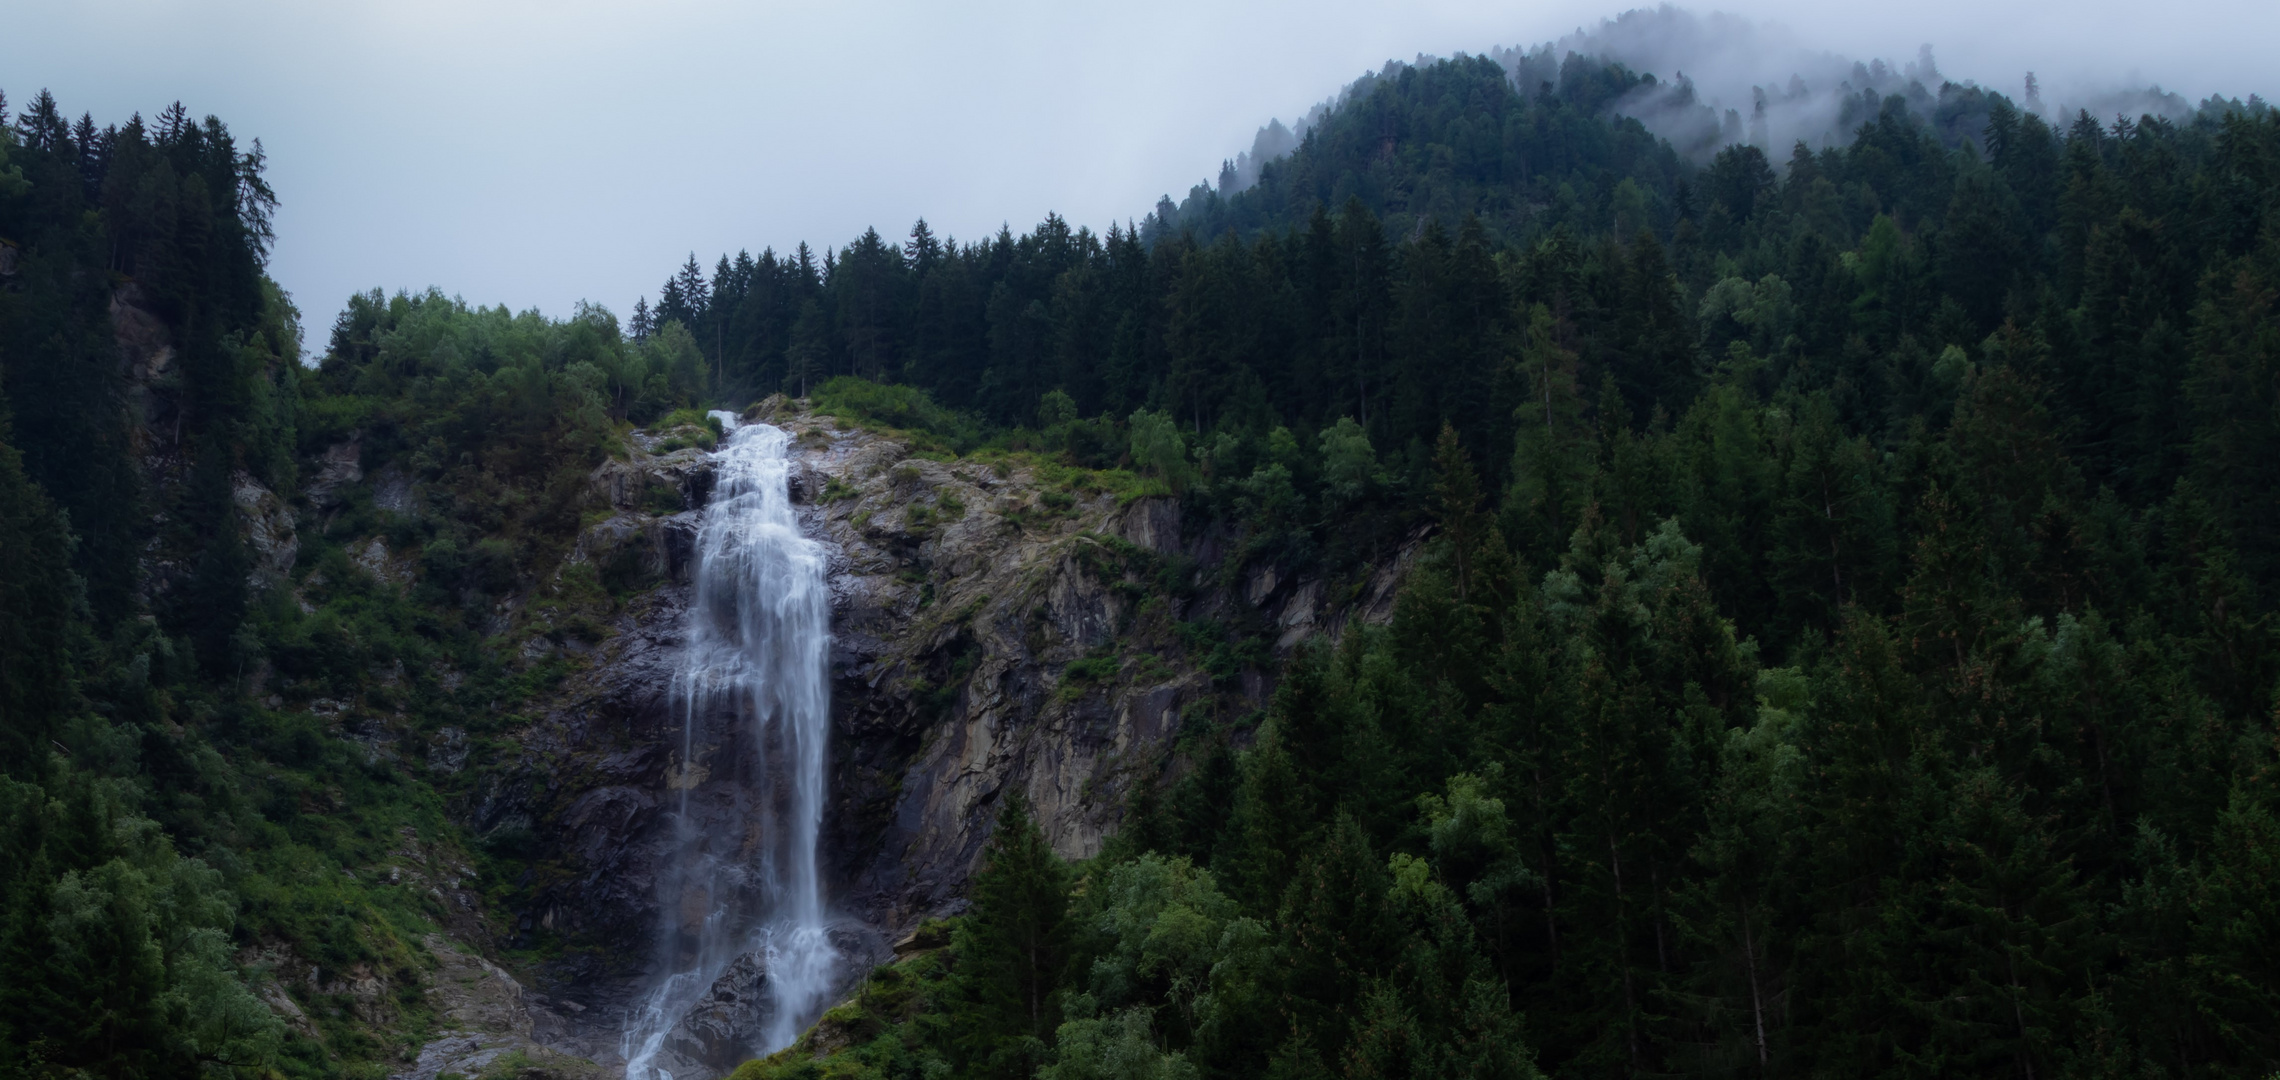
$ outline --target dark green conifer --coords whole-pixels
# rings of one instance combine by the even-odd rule
[[[969,884],[970,907],[952,942],[956,958],[955,1042],[963,1059],[980,1075],[1026,1078],[1043,1059],[1059,1019],[1058,987],[1067,958],[1068,877],[1066,867],[1047,844],[1020,791],[1006,791],[978,871]]]

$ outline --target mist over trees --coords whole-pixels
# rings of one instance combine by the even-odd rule
[[[2103,122],[2146,115],[2184,122],[2199,108],[2221,109],[2242,104],[2216,99],[2198,106],[2155,85],[2137,86],[2122,82],[2042,86],[2033,72],[2015,73],[2000,83],[1983,85],[1942,74],[1928,43],[1902,63],[1853,60],[1805,46],[1786,31],[1718,11],[1705,15],[1667,6],[1633,10],[1533,49],[1490,50],[1524,88],[1542,81],[1571,53],[1657,75],[1661,81],[1615,106],[1618,113],[1636,117],[1698,164],[1726,145],[1747,142],[1772,155],[1801,140],[1815,149],[1843,144],[1888,96],[1899,95],[1952,146],[1979,133],[1981,117],[1959,117],[1951,98],[1979,91],[2016,92],[2015,107],[2061,125],[2083,111]]]
[[[1800,140],[1814,150],[1843,145],[1862,122],[1876,115],[1885,99],[1898,94],[1916,116],[1934,125],[1950,148],[1978,138],[1985,121],[1984,95],[2003,87],[1951,80],[1941,72],[1927,43],[1907,62],[1857,61],[1805,46],[1787,30],[1718,11],[1704,15],[1667,5],[1634,9],[1544,44],[1492,48],[1483,55],[1500,63],[1523,94],[1560,83],[1561,71],[1571,56],[1588,65],[1618,65],[1641,78],[1608,108],[1615,114],[1635,118],[1694,164],[1706,164],[1721,148],[1746,143],[1774,156]],[[2247,103],[2215,97],[2197,106],[2157,85],[2077,84],[2046,90],[2030,70],[2010,87],[2024,90],[2013,106],[2060,127],[2082,112],[2102,121],[2151,115],[2180,123],[2198,112],[2257,107],[2262,101],[2253,94]],[[1286,128],[1279,119],[1260,129],[1252,147],[1224,164],[1215,189],[1224,198],[1255,184],[1265,164],[1296,149],[1303,135],[1333,110],[1367,95],[1378,80],[1438,61],[1421,55],[1413,62],[1394,61],[1316,106]]]

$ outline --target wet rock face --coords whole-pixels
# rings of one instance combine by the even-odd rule
[[[679,584],[657,589],[623,615],[598,659],[539,722],[520,733],[522,759],[484,779],[459,810],[466,824],[482,836],[517,827],[529,829],[578,876],[541,892],[533,906],[514,915],[516,932],[552,931],[609,944],[607,963],[583,957],[569,981],[585,984],[646,965],[658,922],[655,897],[656,864],[669,840],[667,814],[674,807],[666,776],[680,742],[678,717],[671,706],[671,687],[682,637],[688,590]]]
[[[759,1036],[774,1016],[774,1003],[767,991],[767,975],[764,957],[749,952],[737,959],[722,973],[667,1040],[660,1063],[675,1076],[714,1075],[725,1073],[754,1055]]]
[[[1024,791],[1057,852],[1090,857],[1117,825],[1129,791],[1156,776],[1186,710],[1218,693],[1177,647],[1176,620],[1224,617],[1238,604],[1273,627],[1283,648],[1358,619],[1386,619],[1407,554],[1363,582],[1326,583],[1255,568],[1229,590],[1198,594],[1177,611],[1151,584],[1167,566],[1213,564],[1220,542],[1185,528],[1175,500],[1058,489],[1027,466],[919,459],[901,442],[769,403],[755,416],[795,433],[794,497],[806,532],[831,546],[833,717],[832,768],[822,853],[851,981],[890,953],[885,944],[926,917],[955,912],[1004,792]],[[458,811],[476,833],[528,827],[557,869],[512,919],[517,935],[550,931],[579,944],[539,975],[541,989],[568,1008],[558,1043],[601,1061],[614,1060],[625,1014],[660,957],[657,880],[683,799],[712,843],[734,844],[758,809],[732,798],[734,770],[751,767],[734,716],[700,716],[684,747],[683,706],[674,695],[696,525],[712,483],[708,457],[694,448],[650,455],[638,433],[626,460],[608,462],[593,474],[593,515],[569,558],[638,589],[603,642],[540,720],[518,733],[519,759],[491,772]],[[759,960],[715,991],[720,1017],[690,1016],[670,1052],[714,1076],[747,1053],[766,974]],[[1241,683],[1258,705],[1270,688],[1258,673]],[[1358,598],[1332,608],[1326,596]]]
[[[770,989],[769,954],[757,948],[736,958],[711,984],[697,1002],[682,1015],[660,1049],[655,1064],[675,1077],[720,1076],[757,1055],[777,1007]],[[889,957],[874,934],[859,924],[844,922],[830,930],[831,941],[848,963],[851,973],[846,990],[853,991],[854,978]]]

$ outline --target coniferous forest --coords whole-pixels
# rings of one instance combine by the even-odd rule
[[[381,1079],[436,1025],[418,990],[422,935],[455,915],[366,869],[412,833],[464,853],[483,903],[511,912],[545,859],[529,834],[478,836],[453,815],[472,777],[428,775],[308,701],[378,701],[413,730],[458,724],[488,750],[576,658],[531,658],[492,618],[502,597],[591,626],[621,583],[556,573],[582,526],[579,492],[625,430],[785,393],[958,459],[1010,454],[1134,478],[1226,543],[1225,573],[1265,564],[1351,582],[1421,541],[1390,621],[1273,653],[1273,628],[1229,618],[1183,625],[1168,645],[1222,680],[1224,707],[1190,712],[1097,858],[1059,858],[1018,794],[1005,797],[961,915],[928,923],[803,1042],[736,1077],[2267,1077],[2280,1063],[2280,112],[2212,98],[2186,118],[2038,116],[1998,93],[1956,83],[1849,101],[1838,145],[1730,146],[1697,163],[1610,107],[1652,77],[1577,55],[1540,74],[1479,57],[1390,67],[1358,84],[1250,187],[1205,186],[1101,234],[1059,219],[975,239],[869,231],[840,247],[691,259],[625,319],[591,305],[560,321],[429,293],[359,294],[321,331],[263,273],[274,203],[259,146],[181,108],[100,128],[39,93],[0,135],[0,853],[0,1077]],[[332,489],[324,452],[352,434],[428,492],[414,510]],[[264,949],[400,988],[376,1005],[264,981]],[[247,518],[262,492],[300,516],[299,557],[281,577]],[[349,541],[370,534],[416,556],[407,583],[371,571]],[[130,329],[174,343],[164,371],[122,369]],[[1174,565],[1147,586],[1175,603],[1212,582]]]

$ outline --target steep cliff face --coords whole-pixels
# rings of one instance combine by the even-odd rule
[[[658,883],[674,812],[684,806],[702,829],[728,838],[749,831],[749,737],[733,714],[692,714],[674,692],[689,604],[694,537],[713,488],[713,462],[701,429],[633,433],[588,479],[583,524],[566,554],[557,524],[517,537],[508,583],[479,589],[436,575],[439,525],[466,526],[448,491],[427,489],[389,431],[353,432],[293,469],[232,469],[223,520],[238,531],[251,593],[283,593],[308,613],[325,574],[365,576],[400,604],[452,605],[524,681],[501,696],[510,724],[439,728],[398,692],[414,681],[455,693],[466,672],[372,667],[367,700],[250,668],[243,685],[273,709],[296,711],[446,795],[460,824],[524,876],[510,884],[480,880],[452,838],[405,835],[368,873],[433,894],[435,927],[409,964],[326,969],[288,945],[264,939],[241,956],[289,1024],[318,1037],[287,986],[345,1001],[359,1031],[425,1028],[434,1036],[398,1064],[410,1080],[487,1071],[507,1054],[571,1076],[614,1067],[626,1014],[667,956],[659,929],[704,913],[662,910]],[[1164,774],[1175,738],[1193,724],[1236,720],[1265,702],[1273,654],[1353,618],[1385,619],[1408,553],[1347,581],[1294,580],[1277,565],[1228,566],[1232,539],[1126,475],[1094,473],[1023,453],[950,458],[775,398],[746,413],[794,434],[801,527],[831,551],[833,734],[823,853],[837,923],[830,932],[852,980],[923,918],[955,912],[1002,798],[1022,791],[1062,856],[1089,857],[1118,826],[1131,793]],[[143,600],[175,604],[193,578],[201,535],[167,524],[192,483],[181,356],[147,296],[131,284],[114,293],[111,313],[133,436],[155,520],[141,553]],[[727,1072],[750,1050],[767,1001],[764,964],[733,966],[676,1032],[677,1075]],[[1240,624],[1246,650],[1208,656]],[[574,675],[522,699],[565,665]],[[427,1005],[406,1007],[415,981]]]
[[[1386,618],[1406,556],[1334,591],[1319,581],[1290,581],[1268,566],[1218,588],[1221,538],[1185,525],[1176,498],[1120,496],[1094,476],[1024,458],[934,460],[892,435],[858,430],[774,398],[747,414],[793,432],[797,467],[792,483],[804,530],[830,546],[833,599],[833,769],[823,844],[842,951],[858,960],[883,956],[886,943],[925,917],[954,912],[1001,796],[1024,791],[1058,852],[1089,857],[1117,825],[1128,794],[1163,768],[1172,739],[1190,718],[1249,711],[1268,690],[1259,665],[1212,676],[1182,640],[1180,625],[1236,614],[1267,622],[1282,648],[1355,618]],[[633,588],[609,632],[542,715],[516,734],[514,760],[494,763],[461,807],[466,824],[479,835],[526,829],[542,845],[544,870],[509,933],[571,944],[537,976],[547,994],[580,1007],[555,1043],[604,1062],[616,1056],[617,1023],[656,958],[658,864],[668,845],[667,815],[683,798],[705,827],[731,836],[745,827],[727,790],[743,739],[730,716],[686,717],[672,690],[689,597],[687,572],[699,515],[712,486],[708,454],[658,434],[634,433],[625,459],[606,462],[592,477],[593,514],[562,570]],[[558,647],[535,635],[530,649]]]

